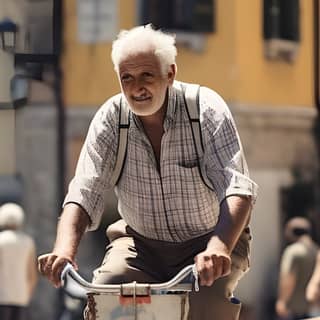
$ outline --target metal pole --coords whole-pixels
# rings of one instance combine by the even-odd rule
[[[62,33],[63,27],[63,23],[62,19],[63,11],[62,0],[54,0],[53,5],[53,50],[56,57],[56,62],[54,66],[54,71],[55,79],[54,90],[56,102],[57,110],[57,159],[58,167],[57,180],[58,210],[60,215],[61,207],[65,194],[65,126],[65,110],[63,98],[63,74],[60,63],[61,61],[61,56],[63,41],[63,37]]]
[[[57,204],[57,213],[60,215],[62,205],[65,194],[65,110],[63,96],[63,73],[61,67],[61,55],[63,43],[63,0],[53,0],[53,51],[56,57],[54,68],[54,92],[57,111],[56,125],[57,139]],[[56,319],[59,319],[64,306],[63,299],[63,291],[61,288],[58,292]]]

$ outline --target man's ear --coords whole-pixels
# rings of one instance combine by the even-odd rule
[[[168,76],[169,84],[172,85],[176,75],[177,71],[177,66],[176,64],[172,64],[172,66],[171,64],[168,72]]]

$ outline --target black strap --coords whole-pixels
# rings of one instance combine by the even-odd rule
[[[118,130],[118,137],[119,137],[118,141],[117,154],[116,161],[113,173],[110,182],[112,186],[115,186],[118,182],[121,176],[123,169],[125,161],[127,150],[128,133],[130,124],[130,111],[126,103],[124,102],[121,96],[120,101],[119,121]]]
[[[203,159],[204,148],[201,131],[200,116],[200,85],[196,84],[190,84],[184,85],[186,84],[181,83],[182,90],[184,95],[184,100],[191,127],[193,140],[197,156],[198,167],[199,173],[203,182],[209,189],[213,190],[211,183],[207,177],[204,166],[200,164],[200,160]]]

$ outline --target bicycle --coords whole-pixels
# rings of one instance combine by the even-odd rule
[[[153,284],[132,282],[121,284],[107,284],[103,285],[90,283],[85,280],[75,270],[71,264],[67,264],[62,272],[61,277],[62,283],[65,283],[65,279],[69,278],[86,291],[87,297],[91,296],[94,300],[96,315],[96,319],[111,320],[158,320],[162,319],[171,320],[186,320],[188,315],[189,306],[188,301],[188,294],[192,289],[192,282],[194,279],[194,290],[199,291],[197,271],[196,273],[195,265],[190,265],[186,267],[170,280],[166,282]]]

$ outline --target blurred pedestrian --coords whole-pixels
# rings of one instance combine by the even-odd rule
[[[24,211],[19,205],[12,203],[8,203],[0,206],[0,284],[0,320],[27,320],[27,309],[36,285],[37,279],[36,257],[35,246],[33,239],[21,230],[23,225],[24,217]]]
[[[315,265],[318,247],[311,237],[311,224],[306,218],[300,217],[294,217],[287,222],[285,226],[285,237],[289,244],[287,246],[282,254],[281,261],[279,278],[278,297],[276,303],[276,312],[280,320],[288,320],[303,319],[309,316],[309,305],[305,295],[305,291],[312,274]]]

